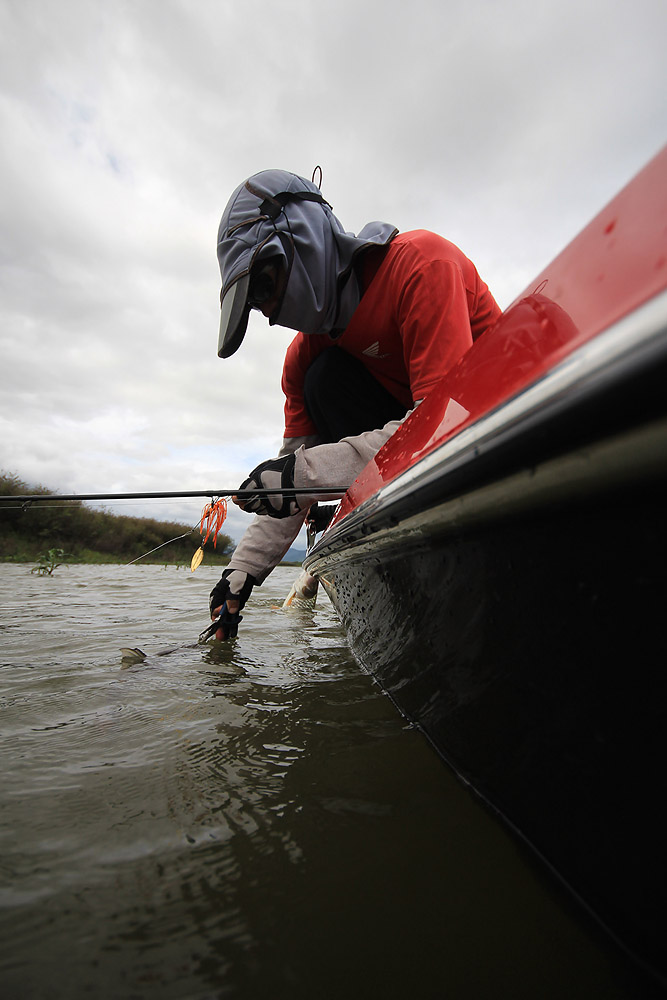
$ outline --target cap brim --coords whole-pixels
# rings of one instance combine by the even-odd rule
[[[250,308],[247,304],[247,297],[249,282],[249,275],[245,274],[229,287],[222,300],[218,347],[218,356],[222,358],[228,358],[237,351],[245,335]]]

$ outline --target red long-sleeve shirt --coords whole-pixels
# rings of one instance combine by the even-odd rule
[[[334,343],[362,362],[372,375],[408,408],[426,395],[468,349],[474,340],[494,323],[501,311],[473,264],[454,244],[431,232],[420,230],[397,235],[383,252],[370,251],[366,256],[363,277],[364,291],[360,302],[343,334],[334,342],[326,335],[297,334],[287,350],[283,371],[282,386],[285,396],[285,437],[297,437],[317,433],[304,405],[303,386],[306,371],[315,358]]]

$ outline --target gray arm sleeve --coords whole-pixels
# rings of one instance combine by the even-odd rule
[[[299,497],[299,503],[308,506],[307,497],[309,488],[338,487],[348,488],[358,476],[362,470],[409,415],[414,411],[414,407],[403,419],[389,422],[381,428],[366,432],[357,436],[344,438],[336,443],[298,449],[294,474],[295,486],[304,491],[306,498]],[[318,499],[337,499],[337,494],[330,498],[319,496]]]
[[[255,516],[237,546],[227,568],[240,570],[253,576],[260,585],[281,560],[298,534],[305,519],[306,509],[291,517],[281,519],[265,516]],[[319,439],[315,436],[284,439],[279,456],[291,453],[300,448],[307,449],[317,444]]]
[[[322,496],[308,498],[308,488],[348,488],[381,447],[410,414],[413,410],[401,420],[392,421],[380,428],[330,444],[319,444],[316,436],[284,439],[279,456],[296,451],[295,486],[304,491],[305,497],[299,496],[299,502],[304,507],[302,511],[290,517],[280,519],[267,516],[256,516],[243,536],[231,558],[228,568],[241,570],[253,576],[261,584],[280,561],[300,531],[308,508],[314,500],[339,499],[339,492],[330,497]]]

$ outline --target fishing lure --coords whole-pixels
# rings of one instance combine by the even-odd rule
[[[226,518],[227,512],[227,501],[223,497],[204,506],[200,523],[200,534],[205,536],[200,546],[193,555],[191,562],[191,573],[195,571],[202,562],[204,555],[204,547],[210,535],[213,536],[214,549],[217,547],[217,536]]]

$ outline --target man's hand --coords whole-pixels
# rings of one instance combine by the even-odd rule
[[[216,639],[226,639],[236,637],[238,630],[238,625],[242,619],[239,613],[244,606],[256,582],[255,578],[240,570],[228,569],[223,572],[221,579],[211,592],[209,602],[211,617],[212,621],[223,612],[223,618],[215,635]]]
[[[287,492],[294,489],[295,454],[291,453],[283,457],[266,461],[257,466],[240,486],[239,490],[258,490],[273,489],[287,491],[269,496],[258,495],[240,499],[231,497],[243,510],[258,514],[267,514],[272,517],[283,518],[293,515],[301,510],[295,494]]]

